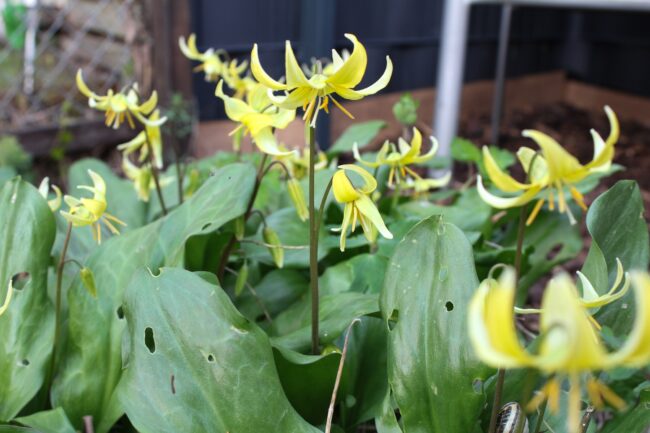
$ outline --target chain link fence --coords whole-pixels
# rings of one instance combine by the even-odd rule
[[[144,31],[142,6],[140,0],[0,0],[1,19],[0,24],[0,133],[12,133],[47,128],[55,130],[67,125],[97,120],[98,113],[88,109],[86,100],[79,93],[75,84],[75,75],[78,68],[83,68],[85,79],[91,88],[100,93],[112,88],[117,90],[134,81],[142,81],[150,67],[147,63],[148,48],[142,42]]]

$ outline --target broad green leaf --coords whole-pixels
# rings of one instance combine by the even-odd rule
[[[54,332],[54,309],[47,295],[47,274],[55,232],[54,218],[47,203],[40,195],[36,188],[17,177],[0,188],[0,304],[6,300],[9,283],[13,278],[14,291],[9,307],[0,318],[0,421],[10,421],[30,401],[42,386],[49,364]]]
[[[307,355],[287,349],[274,347],[274,354],[277,371],[285,393],[288,399],[301,416],[314,425],[325,424],[327,413],[338,368],[341,357],[340,353],[335,352],[321,355]]]
[[[597,198],[592,204],[587,215],[587,227],[592,237],[592,244],[582,271],[590,280],[599,293],[607,292],[616,275],[616,258],[620,259],[626,271],[637,269],[647,270],[650,258],[650,248],[648,230],[644,216],[644,203],[637,184],[633,181],[619,181],[610,189]],[[624,298],[601,309],[597,315],[599,323],[613,329],[616,335],[627,335],[634,321],[634,308],[627,308],[634,303],[634,295],[630,292]]]
[[[12,178],[17,175],[17,174],[16,170],[12,167],[6,167],[0,166],[0,186],[1,186],[6,182]]]
[[[482,390],[474,384],[486,379],[490,370],[480,363],[472,351],[467,332],[467,310],[469,302],[479,283],[475,273],[471,246],[462,231],[453,225],[444,223],[441,216],[433,216],[416,225],[396,248],[388,268],[381,298],[382,315],[389,326],[396,317],[397,320],[388,334],[388,366],[389,382],[401,413],[404,429],[410,433],[466,433],[473,430],[481,413],[485,400]]]
[[[634,433],[632,432],[646,433],[650,427],[650,405],[646,402],[641,402],[639,405],[629,411],[618,414],[612,420],[611,419],[599,433]]]
[[[262,330],[239,314],[222,288],[210,284],[190,272],[173,268],[163,268],[156,277],[144,268],[137,272],[126,292],[124,311],[128,326],[128,336],[125,355],[126,369],[119,387],[120,400],[130,420],[140,433],[191,432],[196,433],[231,432],[244,433],[277,432],[315,433],[319,432],[298,415],[285,397],[275,368],[272,350],[267,336]]]
[[[303,274],[294,270],[283,269],[279,270],[274,270],[266,274],[262,279],[254,288],[255,295],[246,287],[236,303],[239,311],[250,320],[254,321],[258,318],[264,321],[264,313],[263,308],[273,317],[283,311],[296,301],[308,291],[309,282]]]
[[[388,260],[386,257],[375,254],[360,254],[348,260],[339,263],[334,266],[328,268],[319,279],[320,292],[321,296],[344,292],[348,292],[371,293],[378,294],[381,290],[383,284],[385,271]]]
[[[282,244],[293,248],[284,250],[284,267],[289,268],[307,268],[309,265],[309,222],[300,220],[293,208],[284,208],[266,217],[267,225],[276,232]],[[267,247],[257,244],[244,242],[242,245],[244,252],[249,259],[260,261],[274,267],[274,263]],[[319,235],[318,258],[321,259],[326,255],[328,250],[327,245],[324,240],[327,235],[324,227],[321,227]],[[263,243],[262,234],[263,227],[260,227],[258,232],[252,240]]]
[[[77,278],[71,287],[68,295],[70,317],[68,324],[68,343],[59,374],[54,384],[52,396],[55,406],[63,406],[73,425],[79,427],[83,415],[93,415],[98,433],[105,433],[122,413],[114,395],[114,389],[121,376],[121,354],[122,336],[125,326],[121,309],[123,293],[135,270],[147,267],[155,271],[162,266],[178,266],[183,264],[185,244],[190,237],[215,231],[227,222],[243,214],[252,191],[255,175],[254,167],[246,164],[233,164],[219,170],[189,199],[166,216],[148,225],[123,235],[112,237],[93,253],[85,264],[94,273],[98,294],[97,298],[92,297]]]
[[[71,424],[62,408],[61,407],[47,411],[41,412],[15,419],[17,423],[36,429],[41,433],[76,433],[76,431]]]
[[[385,126],[386,122],[378,120],[369,121],[355,124],[346,129],[343,133],[334,143],[327,153],[332,157],[341,153],[348,152],[352,150],[355,143],[357,143],[358,148],[360,149],[368,145]]]
[[[377,433],[403,433],[401,428],[399,425],[391,400],[390,389],[383,398],[381,412],[375,419],[375,426],[377,430]]]
[[[320,297],[319,307],[319,332],[321,345],[326,345],[336,340],[347,328],[354,319],[367,315],[373,314],[378,312],[377,296],[350,292]],[[299,351],[307,350],[311,344],[311,314],[308,307],[310,303],[309,298],[302,305],[308,308],[300,308],[297,312],[291,311],[286,312],[295,314],[292,325],[292,330],[286,334],[272,338],[272,346]]]

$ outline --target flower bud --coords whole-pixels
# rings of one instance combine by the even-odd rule
[[[93,272],[87,267],[83,267],[80,271],[80,275],[81,281],[84,286],[91,296],[95,298],[97,297],[97,290],[94,278]]]
[[[267,226],[263,230],[263,239],[267,246],[276,266],[279,268],[283,267],[284,254],[284,250],[282,249],[280,240],[276,232],[271,228]]]
[[[240,269],[235,282],[234,292],[236,297],[239,297],[243,291],[247,282],[249,271],[248,265],[246,260]]]
[[[309,216],[309,212],[305,202],[305,200],[302,188],[299,182],[294,178],[290,178],[287,182],[287,186],[290,198],[292,202],[301,221],[306,221]]]

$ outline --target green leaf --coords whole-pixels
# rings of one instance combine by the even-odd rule
[[[262,279],[254,288],[258,299],[245,288],[240,298],[236,303],[239,311],[250,320],[254,321],[264,313],[260,304],[263,304],[269,314],[273,317],[283,311],[307,292],[309,284],[308,280],[300,273],[294,270],[274,270],[266,274]]]
[[[359,149],[363,148],[369,144],[386,125],[386,122],[379,120],[372,120],[366,122],[354,124],[345,130],[342,135],[338,138],[327,152],[330,158],[341,153],[352,151],[354,145],[356,142]]]
[[[467,332],[467,310],[469,302],[479,283],[475,273],[471,246],[462,231],[453,225],[444,223],[439,215],[422,221],[413,228],[396,248],[387,271],[381,302],[382,314],[388,325],[397,316],[397,321],[388,334],[388,368],[390,385],[401,413],[404,429],[410,433],[466,433],[472,431],[481,413],[485,400],[480,384],[488,377],[490,369],[481,364],[472,351]]]
[[[633,432],[646,433],[648,428],[650,425],[650,405],[646,402],[642,402],[632,410],[619,414],[606,424],[600,433],[614,433]]]
[[[125,325],[120,309],[123,293],[136,269],[147,267],[155,271],[162,266],[177,266],[183,264],[185,244],[190,237],[215,231],[227,222],[244,213],[253,188],[256,170],[249,164],[233,164],[219,170],[189,199],[166,216],[148,225],[123,235],[112,237],[93,253],[85,264],[94,273],[97,289],[97,298],[92,297],[77,278],[69,290],[69,307],[68,342],[60,373],[55,381],[52,395],[55,406],[62,406],[73,424],[78,427],[84,415],[93,415],[98,433],[106,432],[122,413],[114,395],[114,389],[120,378],[122,363],[121,355],[122,337]]]
[[[35,187],[17,177],[0,188],[0,276],[0,302],[4,302],[9,284],[12,279],[15,290],[7,311],[0,318],[0,393],[0,420],[9,422],[31,400],[43,384],[49,363],[54,333],[54,314],[53,307],[47,295],[47,274],[55,232],[54,218],[47,204]]]
[[[451,148],[451,154],[454,160],[464,162],[468,162],[476,164],[480,163],[482,159],[481,151],[476,145],[469,140],[457,137],[452,141]]]
[[[616,275],[616,258],[620,259],[626,271],[634,269],[647,270],[650,259],[650,249],[648,230],[644,217],[644,203],[638,185],[633,181],[620,181],[596,199],[592,204],[587,215],[587,227],[592,237],[592,244],[582,271],[601,294],[608,290]],[[630,292],[620,300],[601,308],[597,316],[599,323],[612,328],[617,335],[628,335],[634,319],[634,308],[626,308],[634,303],[634,294]]]
[[[384,280],[385,271],[388,261],[386,257],[375,254],[360,254],[348,260],[339,263],[334,266],[328,268],[319,279],[319,283],[321,296],[350,291],[354,292],[379,294]]]
[[[299,416],[285,397],[275,367],[271,347],[265,333],[238,313],[223,290],[206,282],[192,273],[179,269],[165,268],[155,277],[146,270],[137,272],[127,290],[124,309],[128,325],[125,359],[126,369],[119,387],[120,400],[131,422],[141,433],[216,432],[258,433],[263,432],[320,432]]]
[[[393,113],[397,121],[406,126],[413,126],[417,121],[417,111],[421,102],[414,99],[410,93],[403,93],[398,102],[393,105]]]
[[[288,399],[301,416],[314,425],[325,424],[327,413],[338,368],[341,357],[340,353],[335,352],[322,355],[305,355],[291,350],[274,347],[275,362],[282,386]]]
[[[71,424],[62,408],[61,407],[47,411],[40,412],[27,416],[15,419],[15,421],[26,426],[36,429],[41,433],[77,433]]]
[[[319,305],[319,328],[320,344],[325,345],[336,340],[347,328],[354,319],[378,312],[377,296],[350,292],[321,297]],[[311,315],[308,308],[300,308],[294,316],[293,330],[284,335],[272,338],[272,344],[277,347],[299,351],[307,350],[311,344]],[[311,305],[307,299],[303,306]],[[290,310],[286,313],[296,313]]]

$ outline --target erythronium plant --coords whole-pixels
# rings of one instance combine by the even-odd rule
[[[366,68],[366,48],[350,34],[351,52],[333,52],[331,61],[316,59],[301,67],[288,43],[284,78],[273,79],[264,72],[255,46],[250,60],[232,58],[222,50],[199,47],[195,36],[180,40],[181,51],[197,63],[233,122],[233,151],[185,163],[183,170],[166,170],[163,138],[172,126],[155,94],[135,85],[103,91],[91,90],[79,72],[77,85],[91,107],[104,113],[109,127],[137,128],[132,139],[118,146],[123,176],[114,175],[107,164],[89,158],[71,165],[67,186],[44,179],[37,189],[17,177],[0,185],[0,431],[87,432],[273,432],[364,431],[426,433],[581,431],[596,411],[604,433],[644,431],[650,419],[644,404],[650,343],[649,239],[640,191],[633,182],[621,181],[594,200],[586,194],[611,167],[620,128],[612,110],[606,108],[612,131],[605,140],[593,132],[595,158],[586,164],[576,161],[554,138],[528,131],[541,150],[521,148],[516,155],[475,148],[485,174],[476,185],[427,176],[436,159],[437,142],[423,138],[414,99],[395,111],[405,129],[382,143],[376,138],[385,121],[357,122],[321,152],[313,139],[316,115],[341,104],[383,90],[392,74],[391,59],[377,83],[359,90]],[[575,281],[556,267],[571,260],[575,265],[584,246],[581,230],[554,211],[559,208],[571,218],[569,197],[587,212],[590,251]],[[307,147],[280,140],[276,132],[292,124],[300,107],[307,127]],[[526,179],[511,177],[504,161],[519,158]],[[163,197],[169,202],[179,185],[185,195],[165,211]],[[538,298],[528,287],[544,288],[541,305],[527,302]],[[249,134],[254,146],[246,153],[240,143]]]

